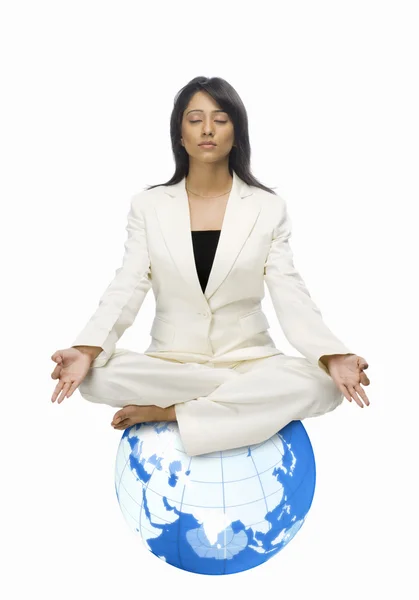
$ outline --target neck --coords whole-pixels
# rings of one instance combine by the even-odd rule
[[[200,196],[209,197],[214,197],[229,192],[232,186],[233,179],[229,172],[228,167],[223,166],[222,168],[216,165],[202,164],[202,163],[195,166],[190,166],[188,174],[186,177],[186,188],[189,192]]]

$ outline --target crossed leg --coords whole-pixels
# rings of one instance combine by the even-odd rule
[[[235,369],[240,375],[239,379],[228,381],[206,396],[175,405],[175,410],[182,442],[187,453],[191,456],[245,446],[265,441],[292,421],[322,415],[335,409],[342,401],[344,397],[328,374],[305,358],[285,355],[277,355],[270,357],[244,362]]]
[[[173,405],[183,445],[187,454],[192,456],[254,444],[268,439],[291,421],[318,416],[335,409],[343,401],[343,396],[330,377],[321,369],[304,358],[281,354],[265,358],[243,361],[233,368],[193,363],[177,363],[126,350],[118,349],[105,366],[91,369],[79,388],[81,394],[85,399],[115,406],[140,405],[147,409],[151,405],[165,409]]]

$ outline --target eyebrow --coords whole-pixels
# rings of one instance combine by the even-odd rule
[[[189,110],[186,114],[186,116],[191,112],[205,112],[201,109],[191,109],[193,110]],[[227,112],[224,110],[220,109],[216,109],[210,112],[213,112],[211,113],[220,112]]]

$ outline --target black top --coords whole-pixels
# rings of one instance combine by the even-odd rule
[[[204,292],[208,281],[218,243],[221,230],[197,230],[195,231],[191,231],[196,267],[198,276],[203,293]]]

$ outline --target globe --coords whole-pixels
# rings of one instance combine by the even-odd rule
[[[138,535],[149,551],[167,563],[184,570],[200,574],[223,575],[244,571],[258,566],[274,556],[289,543],[304,523],[313,499],[316,473],[314,455],[309,438],[301,421],[292,421],[268,440],[251,446],[190,457],[185,453],[176,421],[139,423],[124,430],[117,452],[115,467],[115,486],[117,498],[125,521],[133,532]]]

